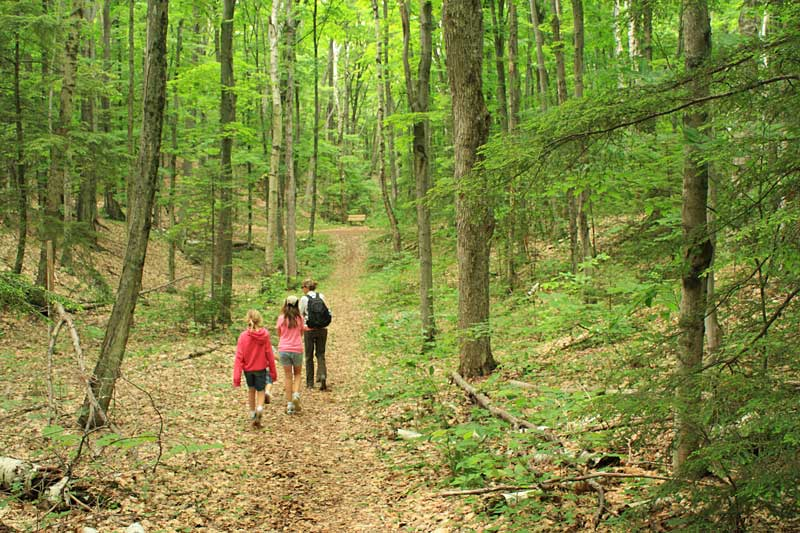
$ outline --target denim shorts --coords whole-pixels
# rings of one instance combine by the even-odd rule
[[[267,384],[271,384],[272,380],[270,375],[265,368],[264,370],[252,371],[244,371],[246,382],[249,388],[253,388],[258,391],[264,391]]]
[[[284,352],[279,352],[280,362],[282,366],[293,366],[297,367],[302,366],[303,362],[303,353],[291,352]]]

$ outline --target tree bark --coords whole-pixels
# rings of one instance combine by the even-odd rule
[[[510,88],[509,93],[510,97],[509,128],[510,133],[516,131],[519,123],[520,101],[520,79],[518,65],[518,19],[515,0],[509,0],[509,9],[508,13],[509,23],[509,82]],[[505,281],[510,291],[515,287],[516,269],[515,251],[517,234],[517,194],[513,181],[509,185],[507,190],[509,207],[506,223],[505,261]]]
[[[685,135],[682,202],[682,225],[684,262],[679,320],[680,334],[677,370],[681,380],[677,390],[676,441],[672,465],[678,474],[683,474],[689,456],[699,447],[701,436],[700,420],[695,416],[700,402],[700,391],[695,378],[703,360],[704,322],[706,309],[707,271],[713,257],[713,248],[709,238],[707,223],[708,166],[699,137],[703,136],[708,116],[704,109],[697,107],[684,114],[683,121]],[[711,34],[708,9],[706,0],[685,0],[683,6],[683,44],[687,74],[696,73],[711,53]],[[691,98],[699,99],[708,94],[708,81],[697,74],[690,85]]]
[[[548,107],[547,94],[547,86],[548,84],[544,53],[543,49],[544,45],[544,38],[539,26],[540,22],[537,3],[537,0],[530,0],[530,7],[536,46],[538,81],[540,101],[540,106],[542,111],[546,111]]]
[[[551,26],[553,33],[553,42],[552,46],[556,61],[557,83],[557,96],[559,105],[564,103],[568,97],[567,93],[566,76],[564,54],[564,43],[561,37],[560,30],[560,23],[561,13],[560,0],[551,0],[552,15]]]
[[[309,228],[309,239],[313,240],[314,236],[317,205],[316,199],[317,191],[318,154],[319,136],[320,111],[319,88],[319,65],[318,50],[319,46],[317,22],[318,0],[314,0],[313,9],[312,30],[314,62],[313,64],[314,82],[314,113],[313,136],[313,149],[309,175],[310,203]],[[333,58],[329,57],[329,68],[331,59]]]
[[[54,133],[60,141],[51,151],[51,158],[45,205],[42,224],[42,257],[47,255],[46,249],[50,247],[52,255],[55,256],[56,242],[63,234],[63,221],[60,209],[62,205],[62,197],[66,180],[67,166],[66,155],[70,142],[69,138],[73,107],[73,97],[76,85],[77,60],[80,38],[80,28],[83,15],[83,5],[81,0],[77,0],[73,7],[71,15],[72,21],[69,28],[64,47],[63,76],[61,90],[59,98],[60,104],[59,113]]]
[[[128,0],[128,77],[127,110],[127,135],[129,163],[129,177],[127,181],[127,209],[129,213],[134,208],[133,204],[136,199],[133,193],[134,167],[134,137],[133,132],[134,112],[135,68],[135,51],[134,47],[135,17],[135,0]]]
[[[140,289],[152,218],[151,216],[158,176],[159,158],[164,108],[166,97],[166,49],[168,18],[168,0],[148,0],[146,53],[145,58],[142,130],[137,161],[137,178],[134,182],[134,193],[139,198],[129,216],[128,241],[117,295],[102,344],[99,358],[93,373],[90,389],[104,411],[107,412],[120,371]],[[95,409],[93,421],[88,419],[90,411],[90,399],[88,394],[84,401],[79,421],[82,427],[86,427],[87,422],[95,426],[103,423]]]
[[[494,220],[490,205],[483,192],[488,188],[484,177],[473,177],[473,168],[478,161],[477,149],[486,142],[491,118],[485,104],[482,90],[483,20],[480,0],[446,0],[443,7],[444,35],[448,55],[447,68],[452,101],[454,132],[454,178],[457,188],[456,204],[457,250],[459,273],[459,316],[458,321],[460,358],[459,371],[465,378],[488,374],[497,366],[492,355],[489,330],[489,261],[491,236],[494,230]]]
[[[503,36],[503,30],[504,22],[503,18],[504,12],[504,0],[489,0],[489,4],[492,17],[492,25],[495,56],[495,64],[497,79],[497,110],[502,130],[507,132],[509,128],[509,117],[506,93],[507,93],[504,62],[505,50],[505,44]]]
[[[177,182],[178,124],[180,101],[176,85],[173,89],[172,102],[172,113],[170,119],[171,152],[169,160],[169,195],[168,199],[170,235],[169,233],[168,271],[168,280],[174,283],[176,266],[177,233],[175,229],[177,223],[176,210],[176,188]],[[173,80],[177,80],[180,67],[182,48],[182,40],[183,18],[178,23],[177,31]]]
[[[97,177],[94,164],[86,164],[80,185],[77,203],[77,221],[82,223],[89,232],[88,237],[92,244],[97,243],[94,235],[95,223],[97,216],[97,205],[96,201],[97,191]],[[92,135],[97,131],[95,110],[96,102],[94,91],[90,91],[83,98],[81,109],[81,119],[84,129]],[[95,58],[95,50],[94,37],[90,34],[84,48],[84,55],[91,64]],[[93,6],[86,10],[86,20],[92,25],[94,24],[95,8]]]
[[[296,24],[292,1],[288,1],[287,7],[286,40],[287,44],[286,57],[287,61],[286,68],[286,84],[288,111],[285,115],[286,122],[285,126],[286,140],[285,154],[286,176],[285,191],[284,195],[286,210],[286,288],[292,287],[297,274],[296,245],[296,183],[294,157],[294,115],[291,110],[291,103],[295,101],[295,85],[294,74],[295,52],[295,38]]]
[[[273,0],[269,31],[270,53],[270,75],[272,95],[272,141],[269,174],[269,187],[267,205],[267,232],[265,250],[265,274],[269,275],[275,272],[275,252],[278,241],[278,207],[279,173],[282,140],[283,136],[282,125],[282,106],[280,90],[279,61],[279,45],[280,33],[279,26],[280,0]]]
[[[234,134],[229,128],[236,119],[236,106],[235,83],[233,67],[233,23],[236,0],[224,0],[220,36],[221,97],[220,102],[220,127],[222,133],[220,143],[220,176],[219,180],[220,200],[218,231],[216,242],[217,248],[217,268],[221,275],[219,281],[219,310],[218,319],[221,324],[229,324],[231,320],[231,310],[233,271],[232,259],[233,225],[233,182],[232,153]]]
[[[422,351],[434,341],[436,332],[433,306],[432,247],[430,209],[427,203],[427,194],[431,184],[430,122],[426,119],[415,121],[413,125],[413,166],[416,188],[416,200],[420,277],[420,315],[423,338]],[[430,86],[430,75],[432,59],[432,4],[430,0],[421,0],[420,19],[420,57],[417,74],[417,82],[415,87],[412,77],[409,59],[410,26],[408,5],[406,1],[401,2],[401,15],[403,31],[403,62],[409,108],[415,113],[427,113],[429,108]]]
[[[111,53],[111,32],[112,28],[111,9],[111,0],[104,0],[102,17],[103,21],[103,81],[108,84],[112,70]],[[113,220],[120,221],[124,220],[125,216],[119,203],[115,197],[116,189],[116,178],[108,176],[104,181],[104,199],[103,210],[106,216]],[[100,98],[101,106],[100,125],[102,132],[108,135],[111,131],[111,106],[110,97],[104,92]]]
[[[17,249],[13,270],[17,274],[22,274],[27,235],[27,224],[28,220],[27,211],[28,200],[27,195],[26,171],[24,145],[24,135],[20,85],[20,38],[19,31],[14,32],[14,98],[16,145],[16,156],[15,169],[16,179],[18,214],[19,219]]]
[[[389,220],[394,253],[402,252],[400,233],[398,224],[391,201],[387,184],[386,173],[386,163],[384,125],[386,103],[384,91],[384,67],[383,63],[381,21],[377,0],[372,0],[372,5],[376,35],[376,60],[378,107],[376,119],[377,126],[376,135],[376,146],[378,158],[378,177],[385,210]]]

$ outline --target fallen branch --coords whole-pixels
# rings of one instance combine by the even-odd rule
[[[169,287],[183,280],[196,277],[196,274],[190,274],[176,279],[162,285],[141,291],[139,292],[139,296],[145,295],[151,292],[153,292]]]
[[[233,242],[233,251],[244,250],[251,250],[255,249],[263,252],[265,250],[264,246],[258,245],[254,243],[249,243],[241,241]]]
[[[598,508],[593,518],[593,528],[596,530],[600,522],[605,506],[605,502],[604,489],[600,484],[593,480],[589,480],[588,485],[592,487],[598,494]]]
[[[211,347],[206,348],[192,352],[185,357],[178,360],[179,361],[184,361],[196,358],[213,352],[221,348],[226,345],[224,343],[220,343]]]
[[[524,428],[541,435],[547,440],[559,444],[562,448],[566,446],[557,435],[550,429],[542,426],[538,426],[515,416],[500,408],[493,406],[488,398],[473,387],[457,372],[453,371],[451,374],[452,380],[463,389],[480,405],[494,415],[510,423],[516,428]]]
[[[473,489],[446,491],[438,494],[439,497],[444,497],[468,495],[477,495],[503,491],[521,491],[539,489],[543,490],[552,488],[560,484],[584,481],[600,478],[613,478],[652,479],[664,481],[675,481],[671,477],[640,474],[631,474],[607,472],[598,472],[586,475],[568,478],[558,478],[546,481],[529,486],[502,485]]]
[[[57,415],[56,406],[54,398],[53,377],[53,360],[56,342],[59,333],[64,323],[64,319],[60,319],[50,331],[50,336],[48,345],[47,360],[48,392],[48,406],[49,408],[48,423],[51,424]]]

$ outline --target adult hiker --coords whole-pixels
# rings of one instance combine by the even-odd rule
[[[304,334],[304,340],[306,371],[306,386],[310,389],[314,389],[315,379],[315,356],[316,358],[316,381],[320,383],[320,390],[327,391],[327,373],[325,357],[327,338],[327,327],[331,321],[331,315],[323,294],[316,292],[317,284],[313,279],[307,279],[302,282],[302,289],[305,295],[300,299],[299,308],[300,312],[304,319],[307,328]]]

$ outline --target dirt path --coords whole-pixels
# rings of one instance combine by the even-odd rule
[[[263,431],[255,432],[246,427],[243,392],[235,390],[235,398],[208,423],[212,433],[217,433],[225,444],[224,459],[237,467],[227,469],[209,495],[211,500],[203,513],[206,518],[213,518],[214,527],[224,530],[315,532],[366,531],[401,531],[408,520],[403,518],[405,504],[398,505],[407,490],[402,479],[396,478],[379,457],[379,449],[371,437],[374,427],[367,417],[365,401],[360,392],[369,361],[359,345],[366,327],[366,315],[358,286],[365,262],[365,229],[354,228],[330,231],[336,251],[336,267],[331,277],[318,287],[331,304],[335,319],[330,327],[327,354],[329,392],[303,391],[303,412],[293,416],[285,414],[281,382],[276,387],[276,401],[268,407]],[[241,484],[244,472],[252,478],[246,485]],[[229,362],[227,358],[216,357],[216,365]]]
[[[370,317],[358,287],[365,266],[366,228],[342,228],[329,231],[335,248],[335,271],[319,288],[330,302],[334,314],[327,351],[329,392],[303,391],[303,413],[286,415],[281,381],[275,386],[276,401],[268,405],[262,431],[250,428],[244,390],[231,388],[232,361],[241,320],[225,335],[226,345],[217,351],[188,360],[184,356],[209,341],[168,326],[161,331],[158,320],[171,325],[176,307],[144,302],[136,315],[140,325],[129,343],[112,413],[124,437],[158,435],[158,442],[138,444],[134,455],[122,448],[87,445],[78,475],[103,494],[105,504],[50,518],[28,501],[11,501],[0,507],[0,530],[5,523],[21,530],[76,531],[87,525],[103,532],[122,531],[133,522],[140,522],[148,533],[198,530],[209,532],[354,532],[435,531],[439,533],[461,531],[464,518],[451,508],[452,501],[432,496],[434,482],[424,480],[422,472],[396,468],[408,463],[419,464],[418,449],[403,450],[402,445],[385,438],[390,429],[371,419],[372,411],[361,391],[370,361],[361,346]],[[42,404],[45,391],[41,376],[46,376],[42,355],[46,348],[40,324],[23,321],[4,326],[5,335],[0,335],[0,383],[8,409]],[[47,419],[37,411],[17,422],[0,424],[0,443],[10,456],[31,457],[31,448],[49,447],[43,461],[61,464],[75,448],[42,437]],[[82,395],[80,377],[67,340],[62,339],[56,360],[58,423],[71,429]],[[105,318],[101,314],[80,316],[81,326],[85,328],[84,349],[97,353]],[[257,294],[256,280],[241,276],[236,290],[240,295]],[[264,310],[270,327],[278,308]]]

